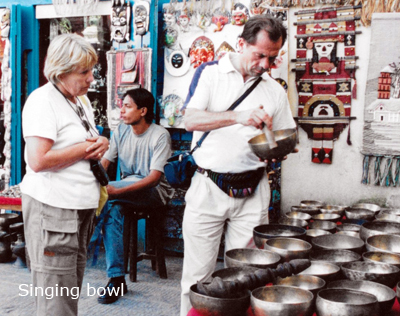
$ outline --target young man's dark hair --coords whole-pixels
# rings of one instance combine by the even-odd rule
[[[135,89],[131,89],[126,91],[122,99],[129,95],[136,104],[138,108],[139,109],[144,107],[147,108],[147,112],[145,118],[146,122],[150,124],[153,121],[154,117],[154,107],[155,99],[151,93],[147,90],[143,88],[137,88]]]
[[[287,35],[287,31],[281,20],[276,18],[270,17],[266,15],[255,15],[248,20],[244,26],[243,33],[239,36],[242,38],[250,45],[254,45],[256,41],[257,35],[261,30],[265,30],[268,34],[271,41],[276,43],[282,37],[282,47],[286,41]]]

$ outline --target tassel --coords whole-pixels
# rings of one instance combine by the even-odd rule
[[[377,156],[375,157],[374,172],[374,185],[380,185],[380,178],[381,180],[380,171],[380,166],[382,157],[381,156]]]
[[[354,77],[354,80],[353,78],[354,82],[352,90],[352,97],[353,99],[357,99],[357,81]]]
[[[352,144],[350,137],[350,124],[351,120],[349,120],[348,129],[347,143],[350,147]]]
[[[394,173],[393,178],[393,186],[395,187],[399,185],[400,175],[400,157],[395,157],[396,160]]]
[[[361,183],[364,184],[369,184],[369,171],[370,165],[369,167],[370,161],[370,156],[368,155],[364,155],[363,164],[363,171]]]
[[[381,181],[380,185],[390,186],[392,182],[391,168],[393,159],[391,156],[387,156],[386,158],[385,156],[386,162],[383,174],[380,183]]]

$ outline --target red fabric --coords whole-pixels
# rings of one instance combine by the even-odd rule
[[[21,198],[4,197],[0,197],[0,205],[21,205]]]

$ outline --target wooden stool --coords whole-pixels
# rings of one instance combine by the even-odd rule
[[[158,209],[133,207],[127,203],[124,205],[128,211],[125,212],[124,223],[123,241],[124,245],[124,263],[125,271],[128,272],[128,261],[129,263],[129,277],[130,281],[135,282],[137,281],[137,262],[147,259],[151,260],[152,269],[156,271],[162,279],[166,279],[167,275],[163,245],[163,238],[162,234],[163,228],[163,218],[166,213],[165,206],[156,208]],[[138,231],[137,227],[139,219],[145,219],[145,252],[138,254],[137,246],[138,242]]]

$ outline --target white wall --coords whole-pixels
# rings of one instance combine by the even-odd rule
[[[299,204],[301,200],[320,200],[330,204],[351,205],[360,201],[368,201],[390,206],[400,207],[400,188],[382,187],[371,185],[365,185],[361,183],[363,163],[363,157],[361,153],[363,137],[364,107],[365,91],[368,69],[371,27],[363,27],[361,24],[355,29],[363,33],[356,36],[356,54],[359,58],[356,63],[359,67],[356,72],[357,86],[357,99],[352,101],[351,116],[357,117],[350,123],[351,146],[347,145],[348,126],[344,129],[339,138],[334,144],[332,165],[311,163],[311,152],[312,140],[308,139],[307,134],[300,126],[298,130],[299,136],[298,153],[289,155],[287,160],[283,162],[282,168],[281,193],[281,206],[282,212],[290,212],[290,206]],[[298,97],[295,84],[295,73],[290,70],[294,67],[294,63],[289,63],[289,99],[292,106],[293,115],[297,117],[297,103]],[[296,28],[292,23],[296,21],[295,10],[290,10],[289,19],[289,58],[294,60],[296,52],[296,44],[295,40]]]

